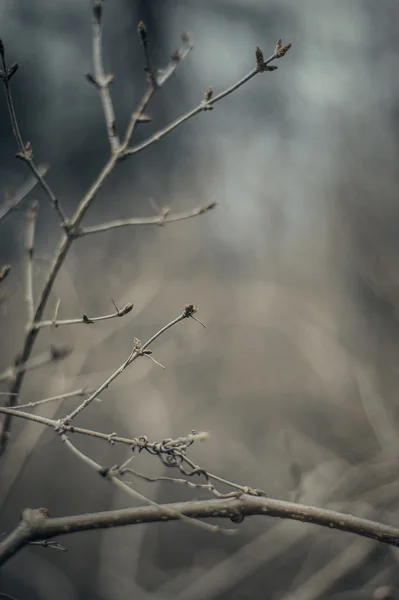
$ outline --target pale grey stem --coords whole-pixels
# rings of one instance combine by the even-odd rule
[[[103,109],[107,132],[111,150],[115,154],[118,150],[120,145],[118,136],[116,132],[116,123],[114,110],[111,95],[109,89],[112,79],[111,75],[106,76],[104,72],[102,53],[102,0],[95,0],[93,10],[93,33],[92,38],[93,58],[94,76],[98,88]]]
[[[210,210],[216,206],[216,201],[197,207],[192,210],[174,214],[162,214],[151,217],[124,219],[115,220],[97,225],[80,228],[77,234],[78,237],[83,237],[91,234],[98,233],[121,227],[131,226],[154,225],[162,225],[192,218],[202,214]]]

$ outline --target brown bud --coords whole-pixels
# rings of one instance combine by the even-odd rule
[[[212,87],[208,87],[204,94],[204,99],[207,103],[208,102],[210,101],[213,94],[213,90]]]
[[[185,317],[189,317],[191,316],[198,311],[198,309],[194,304],[190,303],[191,304],[186,304],[184,308],[184,315]]]
[[[99,84],[95,76],[91,73],[87,73],[85,76],[88,82],[92,84],[93,85],[98,88],[99,86]]]
[[[142,21],[140,21],[138,27],[138,32],[141,40],[143,44],[147,44],[148,40],[147,32],[147,28],[144,22]]]
[[[132,310],[134,306],[133,304],[129,302],[129,303],[126,304],[122,310],[118,311],[118,316],[123,316],[127,314]]]
[[[256,61],[256,65],[257,67],[260,71],[263,70],[264,66],[264,58],[262,50],[258,47],[257,46],[255,51]]]
[[[95,322],[89,318],[87,314],[83,314],[82,319],[85,324],[91,324]]]
[[[102,4],[101,0],[95,0],[93,8],[93,15],[95,20],[99,23],[101,23],[102,13]]]

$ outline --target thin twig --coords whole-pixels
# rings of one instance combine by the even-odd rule
[[[244,494],[237,498],[184,502],[172,504],[123,509],[57,518],[29,518],[31,512],[35,513],[38,511],[24,511],[23,518],[20,524],[0,545],[0,566],[31,541],[48,539],[71,533],[145,523],[177,520],[181,514],[194,519],[215,518],[227,518],[239,523],[246,517],[258,515],[293,520],[351,533],[397,547],[399,546],[399,528],[332,510],[263,497],[256,497]]]
[[[132,114],[129,122],[126,131],[121,147],[121,151],[126,150],[130,142],[136,126],[140,121],[147,106],[158,88],[162,87],[175,72],[177,68],[187,56],[193,46],[187,34],[183,34],[182,38],[183,42],[183,46],[172,55],[171,60],[168,65],[157,77],[155,86],[150,84],[144,94],[142,99],[135,110]]]
[[[119,161],[126,153],[135,127],[153,94],[153,89],[149,88],[144,95],[142,100],[137,109],[132,115],[123,142],[120,147],[118,154],[112,154],[92,185],[80,202],[63,236],[50,268],[34,317],[34,322],[38,324],[41,320],[56,278],[61,267],[68,253],[85,215],[100,189]],[[129,149],[131,155],[147,147],[183,123],[190,118],[205,109],[202,105],[187,116],[175,121],[170,127],[165,129],[140,145]],[[39,331],[33,327],[26,336],[21,354],[21,362],[26,363],[29,359]],[[24,370],[17,375],[11,388],[8,403],[11,407],[17,405],[19,395],[24,379]],[[8,443],[11,425],[11,415],[6,415],[0,436],[0,458],[4,453]],[[255,75],[255,70],[213,100],[213,104],[222,98],[231,93]],[[262,65],[257,58],[256,73],[262,70]],[[0,52],[2,55],[4,64],[4,46],[0,41]],[[280,56],[275,52],[272,58],[264,63],[266,69],[268,62]],[[9,79],[3,77],[5,87],[9,90]],[[13,125],[17,122],[11,117]]]
[[[28,179],[21,187],[10,199],[6,201],[0,209],[0,221],[4,218],[11,212],[16,210],[22,201],[38,183],[36,176],[30,175]],[[44,177],[49,168],[47,164],[39,164],[37,168],[39,174]]]
[[[108,434],[93,430],[90,430],[72,425],[65,424],[63,428],[65,432],[87,435],[93,437],[106,441],[113,444],[118,443],[130,446],[133,449],[144,450],[148,448],[155,454],[158,452],[159,442],[150,442],[145,437],[133,438],[127,438],[119,436],[114,433]],[[59,421],[31,413],[24,412],[18,408],[10,408],[0,406],[0,414],[6,414],[41,424],[52,428],[56,430],[59,426]],[[170,449],[174,446],[179,447],[183,445],[188,445],[196,441],[202,441],[210,437],[206,432],[192,433],[188,436],[167,441],[167,445]]]
[[[69,423],[81,412],[90,405],[92,401],[116,379],[128,366],[140,356],[145,355],[145,350],[160,336],[169,329],[181,321],[191,316],[196,309],[193,305],[187,305],[183,311],[179,316],[163,327],[144,344],[139,346],[135,343],[132,351],[126,360],[91,396],[83,401],[79,406],[60,422],[60,428],[62,429],[64,423]]]
[[[26,258],[25,257],[26,280],[26,294],[25,298],[28,311],[28,327],[30,327],[33,321],[35,309],[34,308],[33,279],[34,242],[36,221],[38,212],[38,203],[33,203],[26,216],[27,222],[25,248]]]
[[[81,396],[90,395],[93,391],[86,388],[82,388],[70,392],[57,395],[36,401],[17,405],[16,410],[20,410],[26,408],[33,408],[45,404],[57,401]]]
[[[162,139],[178,127],[198,114],[212,109],[214,105],[241,87],[258,74],[263,71],[257,66],[236,83],[210,100],[205,99],[195,108],[179,118],[164,128],[159,130],[142,142],[132,147],[127,147],[123,152],[123,157],[136,154]],[[266,67],[279,56],[275,53],[262,64]]]
[[[39,322],[34,325],[36,329],[47,327],[57,327],[66,325],[81,324],[93,324],[96,322],[122,317],[129,313],[133,308],[133,304],[128,302],[122,309],[118,310],[114,313],[97,317],[89,317],[85,314],[80,318],[75,319],[57,320],[51,320],[43,321]]]
[[[113,76],[109,74],[105,76],[102,55],[102,10],[103,12],[102,0],[94,0],[93,13],[92,41],[93,49],[93,59],[94,75],[87,75],[88,80],[92,82],[98,89],[103,109],[107,133],[112,153],[117,153],[120,144],[119,138],[116,132],[116,119],[109,87],[113,80]]]
[[[212,202],[197,207],[192,210],[174,214],[170,214],[164,210],[160,215],[156,215],[152,217],[121,219],[108,222],[97,225],[80,228],[77,233],[77,237],[83,237],[91,234],[103,232],[116,228],[130,226],[153,225],[162,225],[192,218],[202,214],[210,210],[216,206],[216,202]]]
[[[63,226],[66,227],[67,220],[60,205],[58,200],[44,179],[41,169],[35,165],[33,158],[33,154],[30,142],[24,143],[21,134],[17,120],[11,92],[10,85],[10,81],[18,68],[17,62],[8,69],[6,64],[4,47],[4,43],[0,39],[0,55],[3,68],[0,72],[0,78],[3,84],[8,109],[14,135],[19,150],[18,157],[25,162],[49,198],[52,205],[59,217]]]

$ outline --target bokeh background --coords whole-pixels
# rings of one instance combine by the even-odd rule
[[[119,166],[96,199],[84,224],[117,218],[154,215],[154,203],[178,211],[216,200],[218,207],[204,216],[163,227],[126,228],[76,241],[57,280],[47,314],[50,319],[60,297],[60,319],[113,312],[111,297],[120,305],[134,301],[134,311],[124,319],[41,332],[36,353],[52,344],[70,343],[75,350],[64,363],[43,368],[25,378],[22,403],[103,382],[129,355],[134,335],[144,341],[179,313],[186,302],[196,303],[206,330],[190,319],[168,332],[153,347],[155,358],[167,367],[165,372],[149,360],[136,361],[78,420],[84,426],[128,436],[148,435],[153,440],[206,430],[211,439],[193,448],[192,458],[205,468],[239,483],[264,489],[268,495],[337,509],[395,524],[399,515],[398,485],[399,291],[398,105],[399,6],[395,0],[218,0],[144,1],[104,1],[106,69],[116,74],[112,90],[120,132],[145,88],[144,61],[136,30],[141,18],[148,25],[152,62],[163,67],[187,30],[196,46],[175,76],[150,104],[152,123],[140,126],[137,141],[198,104],[210,84],[217,94],[253,69],[255,46],[270,55],[279,36],[294,45],[275,73],[265,73],[146,151]],[[244,521],[235,537],[218,536],[177,523],[143,526],[65,537],[66,554],[40,548],[25,549],[2,569],[0,589],[21,599],[159,600],[368,598],[397,597],[399,552],[368,540],[297,523],[255,518]],[[48,180],[70,215],[107,158],[108,146],[99,97],[83,77],[91,68],[91,2],[74,0],[1,0],[0,31],[10,61],[21,65],[13,80],[13,94],[23,137],[31,141],[38,161],[51,163]],[[130,501],[77,461],[51,432],[15,421],[8,456],[0,465],[0,532],[13,529],[23,508],[45,506],[56,516],[128,506]],[[20,210],[0,223],[0,264],[10,263],[14,270],[1,287],[0,370],[9,366],[22,344],[25,321],[23,278],[24,215]],[[59,224],[45,197],[36,187],[22,205],[39,200],[34,288],[38,294],[60,235]],[[13,158],[16,150],[4,97],[0,95],[0,180],[3,201],[28,178],[25,166]],[[190,498],[193,491],[175,485],[136,481],[134,487],[159,503]],[[79,438],[76,445],[105,466],[127,459],[127,450]],[[133,466],[153,476],[166,474],[157,459],[139,455]],[[77,399],[44,406],[39,414],[61,416],[77,403]]]

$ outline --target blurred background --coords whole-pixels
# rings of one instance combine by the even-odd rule
[[[169,330],[152,348],[164,371],[149,360],[136,361],[77,421],[83,426],[131,437],[145,435],[154,440],[187,435],[192,429],[210,431],[210,439],[193,447],[191,457],[204,468],[243,485],[264,489],[269,496],[328,507],[393,524],[399,520],[398,456],[399,308],[398,28],[399,6],[395,0],[301,0],[104,1],[104,56],[106,69],[116,75],[112,89],[119,133],[145,90],[144,60],[136,28],[142,18],[148,27],[153,65],[165,66],[186,30],[194,37],[194,50],[148,108],[153,121],[138,128],[136,142],[197,105],[210,85],[217,94],[253,69],[256,45],[269,57],[279,37],[294,44],[275,73],[265,73],[144,152],[121,164],[107,181],[85,219],[85,225],[126,217],[154,215],[154,204],[178,212],[215,200],[217,208],[203,216],[162,227],[125,228],[76,240],[58,278],[46,315],[50,319],[60,298],[59,319],[113,313],[111,298],[120,306],[129,301],[135,305],[129,316],[88,326],[75,325],[41,332],[34,355],[52,344],[71,344],[75,350],[66,361],[37,370],[25,378],[21,403],[102,383],[129,355],[134,335],[144,341],[183,310],[184,303],[195,302],[206,330],[190,319]],[[60,538],[68,552],[26,548],[3,567],[0,589],[20,599],[156,600],[370,598],[398,597],[398,550],[350,535],[292,522],[256,517],[243,522],[236,537],[218,536],[177,523],[139,526]],[[91,1],[1,0],[0,29],[9,62],[21,65],[11,84],[23,138],[32,142],[37,162],[50,162],[49,181],[69,215],[108,158],[108,144],[98,92],[84,80],[84,74],[91,70]],[[132,504],[67,451],[51,431],[14,421],[8,457],[0,463],[0,532],[14,528],[24,507],[46,506],[54,516],[125,507]],[[26,316],[23,261],[25,218],[20,210],[0,222],[0,264],[10,263],[13,270],[0,289],[0,371],[8,367],[22,346]],[[37,298],[60,236],[60,226],[47,200],[36,187],[21,206],[39,200],[34,284]],[[28,179],[27,168],[18,160],[4,96],[0,94],[0,175],[2,202]],[[133,481],[134,488],[159,503],[206,496],[203,492],[169,484]],[[120,463],[129,456],[127,449],[79,438],[74,443],[104,466]],[[154,457],[138,455],[133,468],[152,476],[169,474]],[[61,418],[81,399],[43,405],[38,414]]]

